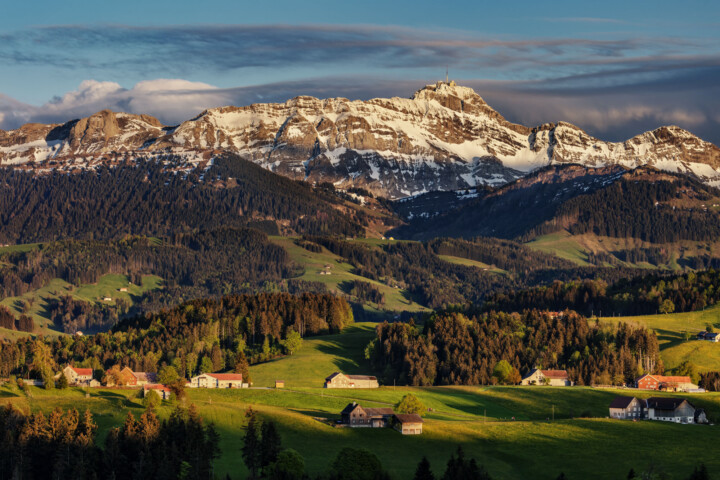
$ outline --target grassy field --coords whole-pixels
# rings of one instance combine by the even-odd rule
[[[581,266],[589,266],[587,253],[568,232],[559,232],[538,237],[525,245],[529,247],[545,253],[552,254],[564,259],[569,260]]]
[[[0,304],[7,306],[18,316],[22,313],[21,306],[23,302],[27,302],[31,305],[27,314],[33,318],[37,327],[38,333],[54,335],[58,334],[49,323],[47,308],[51,300],[68,294],[77,299],[95,303],[103,303],[114,304],[117,299],[121,298],[132,304],[135,298],[150,290],[161,288],[162,281],[160,277],[149,275],[143,277],[143,285],[130,284],[128,278],[123,275],[108,274],[100,278],[97,283],[82,285],[77,287],[60,279],[54,279],[45,286],[17,297],[8,297],[1,300]],[[0,331],[1,338],[15,338],[6,331]],[[127,292],[119,292],[120,288],[127,288]],[[106,302],[102,299],[108,297],[113,300]]]
[[[707,453],[707,447],[717,441],[717,426],[675,425],[657,422],[632,422],[606,419],[608,402],[619,392],[584,388],[514,387],[459,387],[399,388],[385,387],[377,390],[357,391],[324,391],[320,388],[297,391],[266,389],[227,390],[190,390],[189,397],[205,420],[215,424],[221,436],[222,457],[215,462],[219,477],[245,478],[247,474],[239,454],[246,421],[244,412],[250,406],[263,417],[277,422],[285,446],[296,449],[304,456],[311,475],[322,472],[343,447],[365,448],[375,452],[395,479],[410,479],[421,456],[427,456],[437,474],[441,474],[450,454],[460,445],[499,479],[555,479],[562,470],[570,478],[587,479],[624,478],[630,468],[640,471],[652,465],[659,466],[675,478],[685,478],[701,458],[714,473],[720,471],[720,459]],[[31,386],[28,396],[18,388],[0,387],[0,399],[26,409],[48,411],[57,406],[92,411],[99,426],[99,441],[101,445],[110,428],[121,424],[128,410],[138,415],[143,408],[134,390],[91,389],[88,396],[80,389],[45,391]],[[435,410],[427,415],[422,436],[402,436],[391,429],[355,429],[333,428],[330,423],[350,400],[355,399],[368,406],[385,406],[409,392],[415,394]],[[720,411],[720,394],[707,395],[691,399],[705,406],[715,415]],[[168,417],[172,407],[164,406],[159,409],[160,417]],[[596,418],[577,418],[579,408]]]
[[[385,303],[381,310],[394,311],[427,311],[427,308],[415,303],[404,290],[393,288],[380,282],[353,274],[353,267],[338,256],[323,248],[322,252],[318,253],[311,252],[295,244],[293,238],[272,236],[271,241],[285,248],[294,262],[304,267],[305,273],[299,278],[302,280],[320,282],[326,285],[329,291],[342,293],[341,284],[346,281],[360,280],[375,285],[385,296]],[[363,239],[356,241],[376,245],[384,241],[377,239]],[[379,311],[376,305],[369,304],[364,307],[371,312]],[[327,275],[320,274],[326,271],[331,274]]]
[[[664,314],[624,317],[609,317],[600,319],[607,322],[624,322],[632,324],[641,325],[654,330],[657,334],[661,349],[661,353],[666,370],[674,368],[686,360],[695,364],[700,372],[712,370],[720,370],[720,344],[716,343],[694,340],[698,331],[705,330],[707,324],[711,324],[716,328],[720,328],[720,304],[701,311],[684,313]],[[690,335],[690,340],[685,340],[686,333]]]
[[[461,265],[474,267],[489,271],[489,272],[504,275],[509,275],[508,271],[492,266],[479,261],[464,258],[448,255],[438,255],[438,257],[447,262]]]

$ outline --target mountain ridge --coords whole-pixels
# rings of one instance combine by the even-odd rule
[[[486,103],[474,90],[446,81],[421,87],[411,98],[377,98],[365,101],[340,98],[319,99],[302,95],[281,103],[257,103],[242,107],[228,106],[209,109],[176,126],[166,126],[152,116],[102,111],[88,117],[58,125],[27,124],[13,131],[0,131],[0,166],[14,165],[44,169],[86,168],[121,161],[160,159],[177,168],[195,167],[224,152],[232,152],[286,177],[317,182],[329,181],[341,187],[360,187],[393,199],[436,190],[456,190],[480,185],[501,186],[546,165],[573,163],[594,167],[620,164],[629,168],[648,165],[664,170],[689,174],[710,185],[720,185],[720,148],[676,126],[664,126],[620,142],[606,142],[593,137],[580,128],[564,121],[531,127],[510,122]]]

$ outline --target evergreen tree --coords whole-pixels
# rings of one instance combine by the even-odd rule
[[[251,412],[246,430],[246,433],[243,441],[242,452],[242,457],[246,466],[250,470],[251,478],[257,478],[258,473],[261,466],[262,455],[261,448],[261,440],[258,425],[255,414]]]
[[[414,480],[435,480],[435,477],[431,470],[429,462],[426,457],[423,457],[418,465],[414,476]]]
[[[273,421],[264,421],[261,428],[260,451],[260,464],[263,469],[277,460],[279,454],[282,449],[281,438]]]

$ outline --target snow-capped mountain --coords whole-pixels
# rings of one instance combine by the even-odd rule
[[[569,123],[547,124],[532,128],[508,122],[472,90],[448,81],[420,88],[410,99],[396,98],[351,101],[343,98],[321,99],[303,96],[280,103],[210,109],[176,127],[165,127],[154,117],[102,111],[90,117],[60,125],[28,124],[14,131],[0,132],[0,165],[32,165],[36,168],[85,168],[100,163],[112,164],[142,158],[155,158],[179,168],[203,164],[224,151],[236,153],[273,171],[292,178],[333,182],[340,186],[359,186],[394,199],[434,190],[453,190],[482,185],[502,185],[549,164],[574,163],[597,167],[616,164],[631,167],[646,165],[669,171],[687,173],[713,185],[720,185],[720,149],[677,127],[663,127],[619,143],[600,141]]]

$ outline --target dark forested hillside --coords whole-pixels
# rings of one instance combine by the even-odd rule
[[[427,320],[422,328],[406,323],[381,324],[377,328],[377,338],[368,346],[366,353],[376,370],[384,372],[385,382],[396,381],[413,385],[488,384],[499,382],[518,383],[521,375],[536,367],[567,369],[571,379],[581,385],[596,384],[620,384],[633,381],[641,372],[663,372],[657,339],[651,331],[625,325],[592,325],[583,317],[572,311],[558,317],[534,310],[523,313],[489,313],[469,318],[459,313],[440,313]],[[498,378],[496,367],[504,360],[511,370],[502,378]]]
[[[127,275],[135,284],[140,284],[142,275],[149,274],[160,276],[165,282],[162,290],[146,293],[144,299],[137,299],[141,310],[148,311],[175,305],[184,300],[208,296],[253,291],[267,282],[277,283],[296,274],[296,269],[285,250],[269,241],[264,233],[251,229],[222,228],[217,230],[175,235],[163,241],[137,236],[107,241],[61,241],[44,244],[28,251],[8,252],[0,255],[0,291],[3,297],[18,296],[46,285],[56,277],[76,285],[94,283],[103,275],[111,273]],[[129,310],[120,305],[97,307],[85,302],[61,300],[51,302],[49,314],[56,326],[66,332],[90,329],[106,329]]]
[[[514,311],[521,311],[526,309],[575,310],[586,315],[601,314],[608,316],[617,315],[636,315],[694,311],[717,303],[720,299],[720,272],[712,270],[682,274],[653,274],[631,279],[624,279],[609,285],[606,281],[588,279],[568,282],[556,281],[549,285],[514,291],[494,294],[487,299],[483,306],[483,310]]]
[[[306,233],[356,236],[363,234],[361,220],[339,212],[332,204],[340,201],[335,197],[315,190],[309,185],[284,178],[234,156],[219,157],[207,171],[197,170],[187,174],[170,171],[161,163],[148,162],[133,166],[122,166],[70,173],[57,171],[40,175],[16,169],[0,169],[0,243],[22,243],[66,239],[116,239],[128,234],[169,235],[224,226],[242,227],[260,220],[273,220],[276,228],[281,224],[293,231]]]
[[[396,229],[393,234],[401,238],[426,239],[441,236],[469,238],[479,236],[525,239],[566,229],[573,233],[593,233],[598,235],[623,238],[636,238],[650,242],[661,243],[682,240],[708,241],[717,239],[720,234],[720,216],[712,207],[711,201],[720,195],[719,191],[681,174],[662,173],[649,168],[630,170],[617,166],[596,169],[571,165],[548,167],[495,191],[484,193],[449,212],[428,218],[415,214],[408,225]],[[410,208],[404,204],[397,211],[402,212]]]

